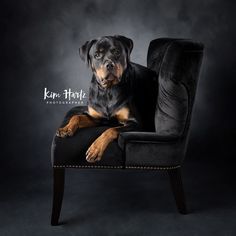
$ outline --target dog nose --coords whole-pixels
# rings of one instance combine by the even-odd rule
[[[114,66],[115,65],[111,62],[109,62],[106,66],[107,70],[109,71],[113,70]]]

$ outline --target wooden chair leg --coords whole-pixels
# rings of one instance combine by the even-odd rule
[[[183,188],[181,173],[181,168],[177,168],[177,169],[168,170],[168,174],[169,174],[172,191],[174,195],[176,203],[178,210],[181,214],[187,214],[186,203],[185,196]]]
[[[62,203],[64,191],[65,172],[65,168],[53,168],[53,197],[51,221],[51,225],[53,226],[58,225],[58,222],[61,210]]]

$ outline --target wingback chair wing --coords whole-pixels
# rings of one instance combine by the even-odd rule
[[[173,192],[179,212],[183,214],[187,212],[181,177],[181,167],[185,156],[188,140],[191,117],[197,85],[203,54],[203,44],[183,39],[160,38],[152,41],[149,46],[147,58],[147,67],[135,64],[140,73],[135,78],[134,88],[135,94],[135,100],[137,108],[141,114],[141,118],[144,122],[144,130],[137,132],[125,132],[120,134],[118,139],[109,144],[105,152],[101,161],[94,163],[88,163],[85,158],[85,153],[87,149],[98,136],[110,126],[104,126],[85,128],[79,129],[73,137],[65,138],[61,138],[54,136],[52,144],[51,155],[51,159],[54,176],[53,193],[53,200],[51,224],[57,226],[60,214],[64,189],[65,168],[98,168],[127,169],[164,170],[168,172]],[[82,113],[86,110],[85,106],[72,108],[67,114],[61,126],[64,126],[72,115]]]

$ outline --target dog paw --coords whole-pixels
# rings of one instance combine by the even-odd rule
[[[86,160],[91,163],[93,163],[99,161],[100,161],[104,151],[101,145],[98,145],[98,143],[94,142],[89,148],[86,153]]]
[[[71,129],[67,127],[62,127],[64,128],[59,128],[56,133],[56,136],[63,138],[69,136],[73,136],[73,133]]]

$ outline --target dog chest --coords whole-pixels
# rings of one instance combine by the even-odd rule
[[[93,86],[90,90],[89,97],[89,105],[99,112],[103,114],[104,118],[110,119],[116,110],[117,110],[123,106],[127,105],[127,104],[129,100],[129,95],[127,92],[126,88],[122,87],[124,86],[118,85],[120,86],[113,86],[112,88],[106,89],[102,89],[98,87],[97,88],[93,88]]]

